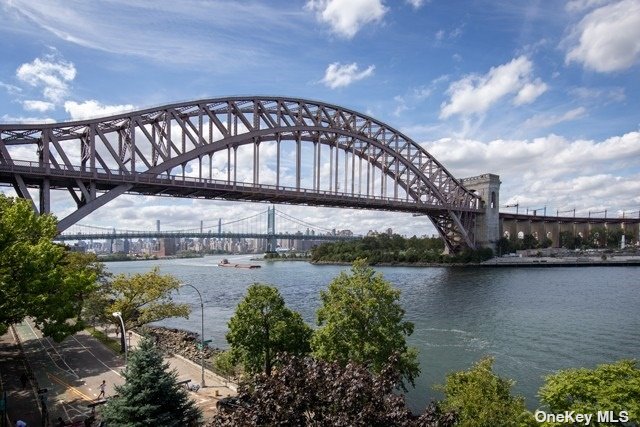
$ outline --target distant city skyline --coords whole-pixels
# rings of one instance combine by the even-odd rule
[[[565,2],[455,1],[314,0],[286,2],[166,0],[137,4],[122,0],[66,1],[0,0],[0,47],[5,55],[0,70],[0,122],[75,120],[188,100],[235,95],[282,95],[322,100],[368,114],[398,129],[423,146],[458,178],[492,172],[502,177],[501,205],[519,203],[521,210],[547,208],[549,213],[573,209],[579,214],[607,209],[611,216],[640,209],[640,1],[574,0]],[[267,207],[263,204],[122,195],[81,221],[86,224],[135,229],[154,228],[156,220],[189,224],[256,213]],[[428,217],[413,217],[409,214],[295,206],[285,206],[292,215],[323,227],[351,230],[358,234],[390,227],[402,234],[433,235]],[[61,218],[75,208],[54,195],[52,211]],[[0,191],[13,196],[13,190],[3,186]],[[265,149],[265,161],[274,155]],[[20,148],[11,154],[19,160]]]

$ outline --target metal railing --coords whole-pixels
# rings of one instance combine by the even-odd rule
[[[405,196],[404,198],[361,194],[354,192],[341,192],[333,190],[326,190],[302,188],[278,185],[243,182],[177,175],[170,175],[166,172],[154,173],[143,171],[125,171],[121,169],[89,168],[83,168],[79,166],[68,166],[64,164],[54,165],[50,163],[44,165],[38,162],[19,160],[13,160],[12,163],[0,163],[0,171],[22,174],[53,176],[69,178],[81,178],[104,181],[111,183],[165,185],[165,186],[184,187],[188,184],[188,188],[215,190],[227,190],[248,192],[257,191],[300,196],[319,196],[327,200],[339,198],[343,199],[347,198],[355,202],[379,202],[411,207],[419,206],[426,209],[444,209],[451,208],[472,211],[480,211],[480,209],[473,207],[450,205],[425,201],[417,201]]]

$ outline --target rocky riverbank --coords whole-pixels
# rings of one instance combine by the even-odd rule
[[[155,326],[147,326],[139,332],[143,333],[147,333],[154,337],[159,348],[167,353],[173,354],[177,354],[190,360],[196,363],[200,363],[201,352],[197,345],[201,342],[199,335],[195,333],[178,329]],[[204,359],[209,361],[215,355],[222,351],[219,349],[205,346]]]

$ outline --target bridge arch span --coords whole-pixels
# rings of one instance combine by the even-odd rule
[[[39,188],[39,212],[49,212],[49,189],[67,189],[77,205],[77,210],[59,221],[60,232],[120,194],[163,194],[182,197],[219,198],[405,211],[428,215],[446,243],[449,250],[475,246],[473,231],[475,217],[481,210],[479,197],[467,189],[421,146],[397,130],[369,116],[335,105],[303,99],[278,97],[230,97],[193,101],[100,118],[65,123],[0,125],[0,180],[13,185],[19,195],[32,200],[30,189]],[[267,185],[260,181],[260,149],[267,144],[276,144],[275,181]],[[239,180],[237,152],[243,147],[253,147],[252,179]],[[283,185],[281,144],[294,143],[292,155],[294,168],[289,185]],[[225,177],[212,178],[213,157],[223,158]],[[199,175],[188,176],[184,173],[195,162]],[[203,159],[209,160],[209,177],[203,176]],[[302,164],[303,151],[314,158]],[[183,174],[174,174],[175,168],[181,169]]]

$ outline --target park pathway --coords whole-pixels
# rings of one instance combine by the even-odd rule
[[[16,337],[22,344],[27,361],[33,372],[33,376],[40,389],[48,389],[44,396],[49,419],[52,424],[61,416],[65,422],[80,425],[94,410],[90,405],[105,401],[98,398],[100,383],[106,381],[106,398],[116,393],[113,386],[125,383],[121,373],[124,368],[124,358],[115,353],[85,331],[80,332],[59,343],[45,337],[28,321],[15,325]],[[12,397],[16,404],[16,410],[23,408],[22,412],[29,411],[30,420],[25,419],[29,427],[41,425],[35,393],[15,389],[16,384],[21,387],[19,380],[19,363],[8,363],[14,359],[3,354],[13,349],[14,356],[20,358],[19,350],[13,337],[4,335],[2,343],[1,368],[3,381],[13,384]],[[235,394],[235,387],[210,371],[205,370],[206,387],[190,394],[208,419],[215,413],[215,404],[218,399]],[[201,366],[179,356],[165,356],[171,368],[177,369],[178,381],[191,380],[190,384],[200,384]],[[140,336],[134,333],[131,337],[131,349],[136,347]],[[95,411],[99,416],[100,403]]]

